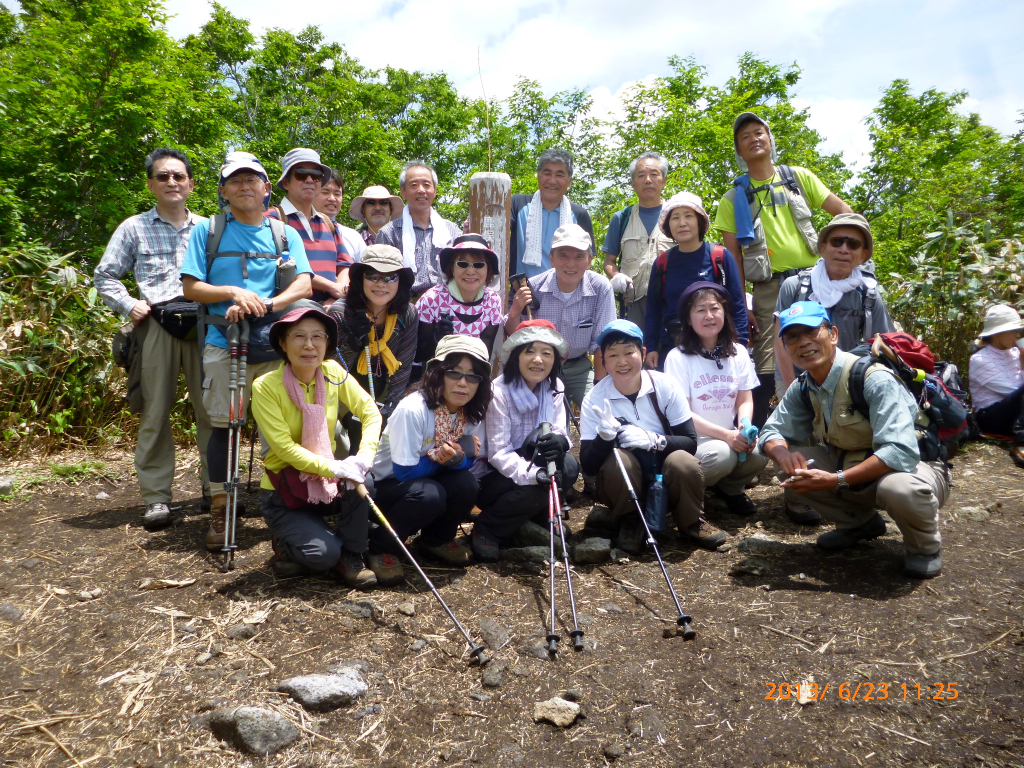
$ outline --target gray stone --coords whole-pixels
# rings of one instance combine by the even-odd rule
[[[585,539],[577,543],[573,548],[573,559],[578,564],[597,564],[611,561],[611,543],[610,539],[594,537]]]
[[[518,665],[512,668],[512,674],[518,677],[527,677],[531,674],[530,669],[522,665]]]
[[[14,490],[15,477],[9,475],[0,477],[0,496],[8,496],[12,494]]]
[[[957,514],[962,517],[975,521],[980,522],[987,520],[990,516],[990,512],[980,506],[968,506],[957,509]]]
[[[579,702],[582,698],[582,694],[577,690],[573,689],[569,689],[561,696],[566,700],[572,702]]]
[[[425,640],[421,639],[418,639],[409,646],[412,651],[419,651],[423,649],[427,644]]]
[[[225,634],[228,639],[235,640],[247,640],[253,638],[257,633],[256,626],[249,624],[236,624],[231,626],[226,630]]]
[[[294,725],[277,712],[256,707],[242,706],[234,708],[216,710],[209,719],[209,727],[218,737],[253,755],[269,755],[280,751],[299,738],[300,732]]]
[[[33,557],[25,560],[20,564],[22,568],[27,570],[31,570],[43,562],[40,558]]]
[[[507,669],[507,664],[503,661],[492,660],[484,669],[481,676],[481,682],[484,687],[496,688],[501,687],[504,679],[504,675]]]
[[[322,712],[348,705],[366,693],[367,686],[361,675],[357,670],[350,668],[331,675],[316,674],[290,678],[277,684],[274,689],[289,694],[304,707],[311,711]]]
[[[549,547],[549,529],[531,521],[526,521],[508,541],[509,547],[525,547],[538,546]]]
[[[490,701],[492,697],[489,695],[481,693],[470,693],[470,698],[480,702],[486,702]]]
[[[401,614],[410,617],[414,616],[416,612],[414,605],[410,602],[403,602],[397,606],[396,610]]]
[[[496,620],[490,617],[485,616],[479,620],[480,635],[488,647],[493,650],[498,650],[509,642],[510,636],[506,627]]]
[[[547,561],[549,554],[549,547],[545,546],[528,546],[530,547],[508,548],[502,549],[499,556],[501,560],[516,562],[530,562],[538,564],[542,564]]]
[[[535,722],[546,721],[563,728],[572,725],[580,714],[580,704],[555,697],[549,700],[535,703],[533,717]]]
[[[656,711],[650,707],[646,707],[631,714],[629,718],[629,728],[631,735],[641,738],[663,741],[665,737],[665,725]]]
[[[736,551],[747,553],[764,553],[771,552],[779,546],[778,542],[764,534],[760,533],[756,533],[738,542],[735,547]]]
[[[210,711],[227,707],[230,703],[228,700],[222,697],[213,697],[200,703],[196,710],[198,712],[203,712]]]
[[[623,609],[619,605],[612,603],[608,603],[601,606],[601,607],[605,612],[613,614],[623,614]]]
[[[378,703],[365,707],[357,712],[354,716],[355,719],[362,719],[374,714],[379,714],[382,710],[382,706]]]
[[[362,599],[353,601],[341,601],[330,604],[327,608],[344,613],[356,618],[375,618],[380,616],[380,611],[376,603],[369,599]]]
[[[17,623],[22,619],[23,613],[22,611],[11,603],[7,602],[0,603],[0,618],[12,623]]]
[[[591,507],[585,522],[585,528],[600,529],[614,529],[618,527],[618,521],[609,507],[601,504],[596,504]]]
[[[616,760],[622,758],[625,753],[624,747],[620,744],[616,743],[612,743],[604,746],[603,751],[604,756],[611,760]]]
[[[548,647],[545,641],[539,640],[534,642],[529,643],[522,647],[521,652],[525,655],[544,660],[550,660],[551,656],[548,652]]]
[[[353,660],[345,660],[337,662],[328,667],[327,674],[341,674],[350,669],[358,671],[366,675],[369,671],[369,665],[365,660],[359,659]]]

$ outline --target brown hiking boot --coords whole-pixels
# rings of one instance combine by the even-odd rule
[[[435,546],[428,545],[420,538],[417,539],[418,547],[423,551],[435,557],[449,565],[458,566],[462,566],[468,564],[472,555],[471,550],[466,547],[456,543],[454,540]]]
[[[378,586],[392,586],[401,583],[405,577],[404,569],[396,556],[386,553],[381,554],[370,554],[367,559],[369,567],[376,577]]]
[[[302,564],[291,561],[284,557],[280,551],[280,544],[278,538],[272,538],[272,545],[273,553],[269,562],[272,570],[278,577],[285,578],[292,578],[304,576],[309,572],[308,568]]]
[[[365,591],[373,589],[378,583],[374,573],[364,565],[361,555],[342,550],[341,558],[331,571],[331,574],[340,579],[349,587]]]
[[[213,552],[220,552],[225,544],[225,534],[226,526],[225,513],[227,505],[227,495],[217,495],[212,498],[211,505],[211,524],[206,536],[206,550]]]
[[[621,519],[617,536],[613,539],[615,546],[629,554],[636,555],[642,551],[647,541],[647,533],[639,514],[628,514]]]
[[[704,549],[715,550],[725,541],[727,537],[725,533],[719,530],[701,517],[697,522],[686,529],[685,534],[686,538]]]

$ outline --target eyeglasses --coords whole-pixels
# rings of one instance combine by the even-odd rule
[[[829,237],[829,243],[832,247],[837,248],[841,247],[845,242],[851,250],[855,250],[859,249],[864,245],[864,241],[861,240],[854,237],[844,236]]]
[[[327,344],[328,338],[328,334],[321,332],[315,332],[308,334],[301,332],[288,333],[288,338],[301,346],[305,346],[308,341],[312,342],[314,346],[323,346]]]
[[[243,185],[248,186],[256,186],[264,183],[264,179],[256,175],[246,174],[248,175],[237,175],[229,177],[223,184],[233,186],[235,187]]]
[[[370,205],[371,207],[384,206],[390,206],[391,199],[368,199],[363,203],[366,205]]]
[[[468,269],[471,267],[478,270],[482,270],[486,268],[487,264],[483,262],[456,261],[455,266],[461,269]]]
[[[453,369],[445,370],[445,377],[453,381],[458,381],[464,379],[471,384],[478,384],[483,381],[484,377],[482,375],[467,373]]]
[[[291,170],[291,175],[295,178],[301,181],[312,180],[317,181],[322,180],[324,175],[321,170],[313,169],[297,169],[292,171]]]
[[[396,282],[399,278],[398,272],[392,273],[367,272],[363,275],[365,279],[373,283],[382,282],[386,284],[390,284]]]
[[[174,173],[163,171],[154,174],[153,178],[162,183],[167,183],[172,177],[175,182],[182,183],[188,179],[187,173],[176,172]]]

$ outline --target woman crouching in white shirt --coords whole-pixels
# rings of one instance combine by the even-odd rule
[[[493,398],[486,417],[489,463],[495,470],[482,479],[478,505],[482,510],[474,525],[472,540],[473,549],[480,560],[491,561],[498,559],[499,545],[531,518],[547,512],[550,484],[546,469],[548,462],[554,462],[561,476],[560,485],[563,492],[574,484],[579,474],[579,463],[569,452],[570,442],[566,427],[564,387],[559,379],[561,364],[568,354],[568,344],[549,320],[523,321],[502,346],[502,358],[506,360],[502,376],[492,383]],[[538,428],[545,422],[550,425],[550,433],[540,436]]]
[[[746,484],[763,470],[768,460],[756,448],[756,439],[747,440],[743,432],[749,425],[753,410],[752,392],[759,382],[748,352],[739,342],[730,311],[730,295],[722,286],[709,282],[698,282],[690,285],[680,296],[677,311],[682,327],[676,346],[666,357],[665,372],[682,386],[689,403],[698,437],[697,455],[704,475],[706,487],[711,489],[722,499],[733,514],[748,516],[758,511],[744,491]],[[757,435],[755,429],[746,435]]]

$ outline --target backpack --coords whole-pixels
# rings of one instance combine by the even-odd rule
[[[946,361],[936,361],[934,374],[942,383],[951,396],[955,398],[967,412],[967,422],[963,430],[952,436],[957,445],[973,440],[977,440],[980,435],[980,429],[972,411],[968,405],[968,395],[965,385],[956,365]],[[955,446],[951,446],[949,451],[953,452]]]
[[[776,187],[783,186],[789,189],[793,193],[806,199],[806,195],[803,190],[801,185],[791,167],[787,165],[777,165],[776,168],[779,174],[780,181],[776,182],[770,182],[759,187],[746,189],[746,195],[748,204],[753,203],[757,192],[774,189]]]
[[[861,286],[857,289],[861,296],[863,311],[863,315],[859,338],[863,339],[873,337],[875,332],[872,320],[874,308],[878,297],[877,287],[868,288]],[[807,301],[812,289],[811,280],[811,269],[799,272],[799,289],[794,301]]]
[[[726,278],[724,272],[725,248],[721,244],[716,244],[712,247],[711,258],[711,262],[714,282],[718,283],[724,287],[726,283]],[[668,251],[664,251],[657,257],[654,268],[660,270],[662,286],[662,296],[664,297],[666,285],[666,278],[668,262]]]

